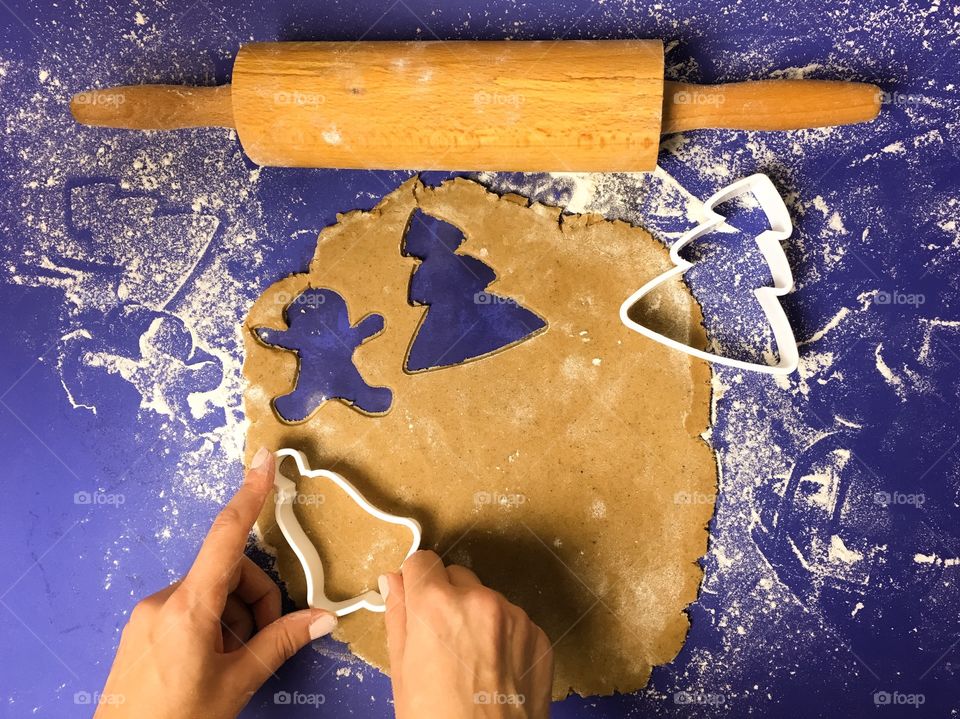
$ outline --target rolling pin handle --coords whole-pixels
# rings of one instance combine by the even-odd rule
[[[696,129],[719,128],[746,130],[790,130],[859,123],[874,119],[880,111],[881,91],[877,86],[866,83],[819,80],[762,80],[716,85],[700,85],[668,81],[664,83],[662,134]]]
[[[169,130],[202,127],[217,127],[234,128],[234,123],[230,85],[211,87],[193,87],[173,85],[132,85],[82,92],[71,98],[70,109],[75,119],[82,124],[107,127],[144,130]]]

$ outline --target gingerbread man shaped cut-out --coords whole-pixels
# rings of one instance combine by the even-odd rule
[[[296,296],[283,312],[288,329],[257,327],[254,331],[259,340],[266,345],[295,352],[298,358],[299,366],[295,387],[290,393],[276,397],[272,405],[281,419],[291,423],[302,422],[328,400],[341,400],[367,413],[380,414],[388,410],[393,400],[390,388],[371,386],[364,380],[352,361],[353,352],[359,345],[382,332],[384,328],[384,317],[378,314],[369,314],[351,327],[345,300],[337,293],[328,289],[307,289]]]

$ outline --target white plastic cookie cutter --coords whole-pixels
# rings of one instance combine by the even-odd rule
[[[275,452],[276,464],[274,483],[276,491],[276,521],[283,535],[300,561],[306,577],[307,603],[310,607],[324,609],[342,617],[360,609],[383,613],[386,608],[382,596],[376,591],[371,590],[351,599],[336,601],[327,598],[324,587],[324,568],[316,548],[299,523],[294,508],[298,492],[296,484],[280,473],[280,466],[285,458],[293,459],[301,476],[310,477],[321,477],[328,479],[342,489],[364,511],[382,521],[407,527],[413,535],[413,540],[405,558],[413,554],[419,547],[422,536],[421,526],[415,519],[388,514],[374,506],[347,480],[337,473],[327,470],[311,470],[304,454],[294,449],[284,448]]]
[[[799,351],[791,326],[778,298],[792,291],[794,283],[789,263],[780,243],[792,234],[792,224],[787,208],[772,182],[766,175],[758,173],[733,183],[709,197],[704,204],[706,220],[683,235],[671,246],[670,255],[675,267],[656,277],[628,297],[620,307],[620,319],[629,328],[665,345],[708,361],[742,369],[779,375],[786,375],[796,370],[799,362]],[[776,343],[779,360],[775,365],[754,363],[721,356],[694,348],[665,336],[634,321],[628,314],[630,308],[656,287],[676,276],[684,273],[694,265],[680,256],[680,251],[691,242],[724,222],[725,218],[714,211],[715,206],[748,192],[754,195],[767,218],[770,228],[756,237],[756,243],[769,266],[773,281],[772,285],[754,289],[754,293],[771,327]]]

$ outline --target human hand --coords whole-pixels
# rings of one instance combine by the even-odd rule
[[[281,596],[278,586],[244,553],[247,537],[273,485],[274,465],[273,454],[263,448],[255,456],[241,488],[217,516],[186,578],[136,604],[124,631],[96,713],[97,719],[149,716],[153,719],[234,718],[268,677],[311,640],[331,632],[336,623],[335,616],[322,610],[303,610],[281,617]]]
[[[548,718],[553,678],[553,652],[548,638],[523,610],[507,601],[501,594],[482,585],[474,572],[455,564],[445,568],[440,558],[432,551],[418,551],[405,561],[400,572],[381,576],[380,591],[386,599],[386,630],[397,719],[418,719],[429,716],[459,719],[470,717],[528,717],[534,719]]]

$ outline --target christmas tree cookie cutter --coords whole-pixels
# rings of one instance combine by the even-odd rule
[[[683,235],[671,246],[670,257],[675,267],[654,278],[628,297],[620,307],[620,320],[629,328],[667,346],[708,361],[741,369],[779,375],[789,374],[796,370],[799,362],[799,351],[791,326],[778,298],[793,291],[794,283],[790,266],[780,243],[792,234],[792,222],[784,202],[768,176],[758,173],[733,183],[710,196],[704,204],[705,221]],[[774,284],[754,289],[754,293],[769,323],[776,343],[779,360],[777,364],[762,364],[729,358],[704,351],[670,338],[634,321],[627,313],[637,302],[659,285],[687,271],[694,264],[680,257],[680,251],[695,239],[709,232],[724,222],[725,218],[714,211],[715,206],[746,193],[753,193],[771,226],[754,239],[769,267]]]
[[[284,537],[300,561],[306,578],[307,603],[310,607],[324,609],[338,616],[344,616],[360,609],[383,613],[386,609],[383,597],[377,591],[371,590],[348,600],[334,601],[327,597],[324,586],[324,568],[318,552],[296,517],[295,508],[298,492],[296,483],[280,473],[280,466],[284,459],[291,458],[295,463],[299,474],[304,477],[321,477],[329,480],[339,487],[362,509],[370,515],[387,523],[405,526],[412,532],[413,540],[405,558],[409,557],[419,548],[422,536],[421,526],[415,519],[388,514],[372,505],[347,479],[330,470],[311,470],[304,454],[294,449],[284,448],[275,452],[276,464],[274,483],[276,492],[275,503],[276,521]]]

